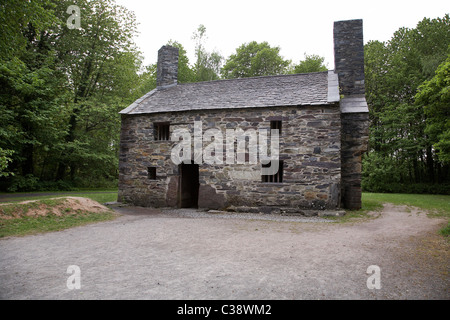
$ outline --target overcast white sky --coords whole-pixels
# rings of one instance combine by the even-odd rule
[[[190,63],[194,63],[194,41],[191,36],[200,24],[205,25],[207,38],[206,47],[209,51],[216,50],[226,58],[236,50],[241,44],[255,40],[259,42],[267,41],[271,46],[279,46],[283,57],[297,63],[307,54],[317,54],[325,58],[325,62],[330,69],[334,69],[333,44],[333,21],[356,19],[364,19],[364,41],[375,40],[386,41],[390,39],[395,31],[402,27],[414,28],[423,17],[432,18],[442,17],[450,11],[449,1],[443,0],[379,0],[375,1],[353,0],[278,0],[274,1],[260,0],[147,0],[116,0],[116,2],[135,12],[140,34],[135,41],[145,57],[145,64],[155,63],[157,59],[157,51],[170,40],[179,41],[187,51]]]

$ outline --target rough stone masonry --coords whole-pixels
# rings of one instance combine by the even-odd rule
[[[165,45],[158,53],[157,87],[121,112],[122,120],[119,165],[119,200],[141,206],[168,207],[194,207],[224,210],[254,210],[267,213],[274,212],[302,213],[344,208],[357,209],[361,208],[361,157],[367,148],[368,134],[368,110],[364,95],[364,61],[362,20],[336,21],[334,28],[335,62],[336,70],[307,74],[285,75],[182,84],[177,84],[178,50]],[[247,162],[243,164],[234,163],[208,164],[201,160],[177,164],[171,159],[171,152],[179,140],[173,138],[178,129],[187,130],[193,137],[195,120],[201,122],[203,132],[213,128],[223,133],[230,129],[252,131],[278,129],[280,133],[279,146],[279,173],[269,177],[262,175],[262,162],[250,163],[248,152],[244,155]],[[206,148],[211,141],[204,138],[201,147]]]
[[[339,79],[340,93],[343,97],[340,102],[341,106],[341,133],[342,137],[341,154],[342,168],[341,166],[342,186],[342,206],[349,209],[357,209],[361,208],[361,159],[362,155],[367,149],[368,140],[369,118],[368,109],[365,97],[364,62],[363,20],[335,21],[334,28],[335,70],[338,74]]]

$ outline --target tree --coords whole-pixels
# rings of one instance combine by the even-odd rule
[[[88,170],[92,163],[102,163],[92,161],[99,158],[104,163],[97,168],[113,168],[116,161],[114,155],[117,151],[117,146],[119,119],[117,113],[123,106],[131,102],[130,86],[138,80],[137,72],[141,67],[141,59],[132,38],[136,32],[136,23],[134,14],[123,7],[117,5],[111,0],[102,1],[98,0],[80,0],[75,3],[81,8],[81,29],[70,29],[64,24],[55,27],[51,34],[58,52],[58,67],[67,77],[68,88],[72,97],[68,104],[70,114],[65,142],[65,147],[61,150],[56,179],[64,179],[69,172],[71,180],[74,180],[78,170]],[[58,1],[57,11],[65,16],[65,11],[72,1]],[[94,132],[97,136],[97,141],[103,138],[101,147],[97,142],[94,146],[91,142]],[[113,118],[115,125],[108,125]],[[114,129],[115,135],[110,131]]]
[[[196,74],[194,69],[190,65],[186,50],[184,48],[180,43],[176,41],[170,40],[167,45],[175,47],[179,49],[178,75],[178,83],[187,83],[196,82],[197,80]],[[156,86],[156,64],[154,65],[155,69],[155,88]]]
[[[0,122],[0,148],[14,151],[11,157],[10,170],[24,176],[35,174],[36,163],[40,161],[40,152],[45,149],[50,151],[52,146],[63,136],[63,129],[61,125],[59,115],[64,114],[58,107],[66,92],[61,86],[64,80],[61,74],[54,69],[54,61],[53,50],[47,46],[45,37],[41,36],[40,40],[36,39],[35,30],[30,23],[23,32],[27,35],[26,50],[11,59],[1,62],[0,67],[0,111],[2,115]]]
[[[0,177],[4,177],[9,175],[12,173],[7,171],[8,165],[8,164],[12,159],[8,156],[10,156],[14,153],[13,152],[12,150],[3,150],[1,147],[0,149]]]
[[[313,54],[308,56],[305,52],[304,56],[304,60],[300,61],[299,64],[294,66],[293,74],[294,73],[308,73],[326,71],[329,69],[323,64],[325,59],[324,57],[319,57],[321,56]]]
[[[72,184],[89,186],[100,181],[114,181],[117,177],[120,118],[118,112],[140,96],[144,75],[140,72],[142,68],[142,59],[132,40],[136,27],[134,15],[111,0],[104,1],[96,0],[60,1],[52,0],[12,1],[0,4],[0,20],[5,23],[6,30],[0,37],[2,55],[0,61],[0,164],[1,177],[7,173],[14,173],[13,177],[2,178],[2,186],[9,185],[11,190],[35,188],[38,181],[56,181],[69,178]],[[67,27],[67,7],[74,4],[81,8],[81,28],[74,29]],[[7,48],[8,42],[19,45],[11,49]]]
[[[448,14],[442,18],[432,19],[426,18],[419,22],[415,29],[399,28],[388,42],[370,41],[365,47],[365,67],[366,95],[369,107],[369,113],[371,122],[370,127],[369,154],[366,158],[363,170],[372,170],[375,166],[369,162],[373,160],[385,161],[393,171],[384,176],[390,177],[391,181],[384,181],[387,186],[392,180],[405,185],[413,183],[419,184],[450,181],[448,166],[438,160],[436,135],[432,134],[430,123],[432,119],[422,106],[425,102],[433,105],[434,101],[422,101],[422,105],[417,103],[419,87],[434,77],[436,68],[447,58],[450,42],[450,19]],[[364,177],[372,176],[365,171]]]
[[[29,28],[33,29],[38,40],[40,33],[52,24],[57,21],[54,11],[54,4],[49,0],[36,0],[32,1],[14,0],[9,0],[0,2],[0,24],[2,27],[2,31],[0,34],[0,59],[6,60],[18,55],[26,49],[27,41],[23,31]]]
[[[437,152],[438,160],[444,163],[450,164],[450,53],[447,58],[437,69],[434,77],[430,80],[426,81],[419,87],[419,91],[416,95],[416,105],[424,106],[424,111],[426,118],[426,126],[425,131],[433,145],[433,147]]]
[[[287,73],[287,69],[291,62],[290,60],[284,60],[280,55],[280,47],[272,47],[266,42],[258,43],[254,41],[242,45],[236,49],[236,53],[231,55],[227,60],[221,71],[222,77],[227,79],[274,75],[285,74]]]
[[[204,44],[206,37],[206,28],[204,25],[200,25],[194,34],[193,38],[196,42],[195,52],[196,54],[196,61],[194,67],[196,82],[216,80],[220,79],[219,78],[220,70],[223,58],[218,52],[214,51],[210,53],[205,50]]]
[[[54,83],[59,76],[50,69],[53,62],[49,49],[43,38],[44,30],[58,21],[53,11],[54,7],[50,0],[23,1],[17,0],[12,0],[0,3],[0,22],[2,29],[0,36],[0,111],[2,115],[0,119],[0,155],[1,161],[0,176],[10,175],[13,171],[17,171],[29,174],[34,172],[33,159],[34,149],[45,144],[42,142],[52,140],[56,130],[51,125],[50,115],[55,106],[51,101],[55,96],[55,92],[47,86]],[[5,171],[8,166],[9,173]]]

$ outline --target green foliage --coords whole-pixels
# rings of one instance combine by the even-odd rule
[[[183,46],[179,43],[172,40],[168,42],[168,45],[175,47],[179,49],[178,75],[178,83],[187,83],[196,82],[196,76],[195,72],[191,66],[190,67],[188,56],[187,58],[187,53]],[[156,86],[156,63],[154,66],[155,88]]]
[[[326,71],[328,70],[327,66],[323,65],[325,58],[314,54],[308,56],[305,52],[304,56],[304,60],[300,61],[299,64],[294,66],[293,73],[308,73]]]
[[[448,136],[447,131],[448,109],[447,90],[445,61],[449,53],[450,37],[450,18],[448,14],[442,18],[434,19],[422,19],[414,29],[402,28],[395,32],[391,40],[385,43],[374,41],[368,43],[365,47],[365,67],[366,95],[369,107],[370,127],[369,153],[363,161],[363,189],[382,192],[419,192],[426,191],[448,193],[445,187],[450,183],[450,167],[446,160]]]
[[[395,160],[388,158],[384,158],[376,153],[368,153],[363,158],[363,166],[364,170],[362,176],[362,186],[363,190],[374,192],[378,192],[383,191],[386,185],[399,184],[400,182],[400,175],[397,174],[397,170],[402,170],[396,166]]]
[[[443,236],[448,237],[450,236],[450,222],[448,222],[447,226],[443,228],[440,230],[440,234]]]
[[[254,41],[242,45],[236,49],[236,53],[231,55],[226,61],[221,71],[222,77],[226,79],[273,75],[286,74],[291,61],[285,60],[280,56],[280,47],[272,47],[266,42],[258,43]]]
[[[39,179],[31,174],[28,174],[24,176],[19,175],[12,178],[12,181],[10,186],[8,189],[9,192],[15,192],[19,190],[22,191],[34,191],[38,189],[39,183]]]
[[[419,91],[416,95],[416,105],[424,106],[424,111],[426,118],[426,125],[425,132],[428,136],[434,148],[437,152],[437,156],[440,161],[444,163],[450,164],[450,53],[447,58],[437,69],[434,77],[430,80],[426,81],[419,87]]]
[[[196,82],[218,80],[222,62],[223,58],[218,52],[214,51],[210,53],[205,50],[204,43],[206,36],[206,28],[204,25],[200,25],[195,33],[194,32],[193,38],[196,42],[196,46],[195,50],[196,56],[196,62],[194,66],[195,80]]]
[[[3,150],[1,147],[0,150],[0,177],[6,177],[13,173],[11,173],[7,171],[8,163],[12,161],[10,157],[13,153],[13,150]]]
[[[15,0],[1,1],[0,8],[0,24],[2,27],[2,31],[0,34],[0,60],[6,60],[10,59],[24,51],[27,45],[27,40],[26,35],[23,31],[28,29],[33,31],[37,38],[39,39],[41,33],[53,23],[57,22],[57,18],[54,14],[54,3],[50,0],[35,0],[31,1]]]
[[[151,84],[152,73],[150,68],[142,72],[142,57],[132,41],[136,26],[134,14],[117,5],[111,0],[37,1],[13,1],[1,6],[2,14],[1,18],[9,26],[16,26],[2,35],[21,45],[11,54],[5,54],[0,61],[0,111],[3,115],[0,120],[1,175],[6,175],[6,161],[8,165],[8,171],[16,175],[2,180],[3,187],[12,190],[37,190],[47,188],[50,183],[58,189],[75,185],[86,180],[93,181],[117,181],[120,118],[118,112],[140,97]],[[69,29],[66,24],[68,18],[67,7],[74,4],[81,8],[81,29]],[[6,9],[13,13],[10,18],[4,15]],[[1,47],[6,53],[6,44],[1,42]]]
[[[64,133],[61,124],[61,112],[58,105],[65,93],[64,90],[59,91],[59,83],[60,77],[57,71],[51,69],[52,58],[44,57],[44,53],[36,52],[26,52],[20,58],[14,58],[8,61],[0,62],[0,111],[4,115],[0,120],[0,148],[7,150],[14,150],[11,158],[10,170],[16,173],[25,175],[33,174],[35,161],[41,157],[42,151],[53,152],[53,144],[60,140]]]

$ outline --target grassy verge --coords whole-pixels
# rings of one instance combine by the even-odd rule
[[[363,193],[363,204],[365,201],[381,203],[391,203],[397,205],[403,205],[420,208],[429,212],[429,216],[447,218],[448,220],[447,226],[440,230],[440,234],[447,237],[450,235],[450,195],[437,195],[415,194],[393,194],[371,193]]]
[[[339,222],[344,222],[360,220],[369,218],[368,212],[379,211],[383,208],[383,203],[391,203],[395,205],[403,205],[420,208],[427,211],[430,217],[436,217],[447,218],[449,222],[446,227],[440,230],[440,234],[447,237],[450,235],[450,195],[437,195],[415,194],[395,194],[373,193],[362,193],[362,209],[357,211],[347,211],[347,214],[343,217],[337,218]]]
[[[31,200],[38,200],[49,199],[57,197],[71,196],[82,197],[91,199],[100,203],[112,202],[117,201],[117,189],[110,190],[98,190],[94,191],[90,190],[83,191],[69,192],[65,191],[47,192],[39,192],[27,193],[17,193],[11,194],[5,193],[1,193],[2,198],[2,202],[19,202]]]
[[[92,212],[88,210],[76,209],[67,205],[65,198],[51,199],[46,198],[26,203],[13,203],[0,205],[0,238],[10,236],[21,236],[46,232],[59,231],[65,229],[97,222],[111,220],[118,216],[111,210],[99,212]],[[38,216],[29,216],[29,213],[39,211],[42,213]],[[97,194],[93,197],[98,199]],[[23,201],[24,199],[18,200]]]
[[[363,194],[362,204],[362,208],[359,210],[347,210],[345,216],[335,217],[325,217],[328,219],[333,220],[337,222],[343,223],[352,222],[357,222],[377,217],[377,215],[369,215],[370,212],[377,212],[383,210],[383,202],[372,199],[365,198],[365,194]]]
[[[405,205],[409,206],[416,207],[429,211],[431,215],[441,217],[450,217],[450,195],[437,195],[415,194],[394,194],[372,193],[363,193],[363,202],[370,201],[368,202],[385,203],[391,203],[397,205]]]
[[[62,217],[54,215],[50,215],[42,217],[26,217],[2,221],[0,219],[0,238],[10,236],[22,236],[48,232],[59,231],[73,227],[80,226],[102,221],[112,220],[116,215],[112,212],[107,212],[103,213],[83,213],[71,216],[66,216]]]

